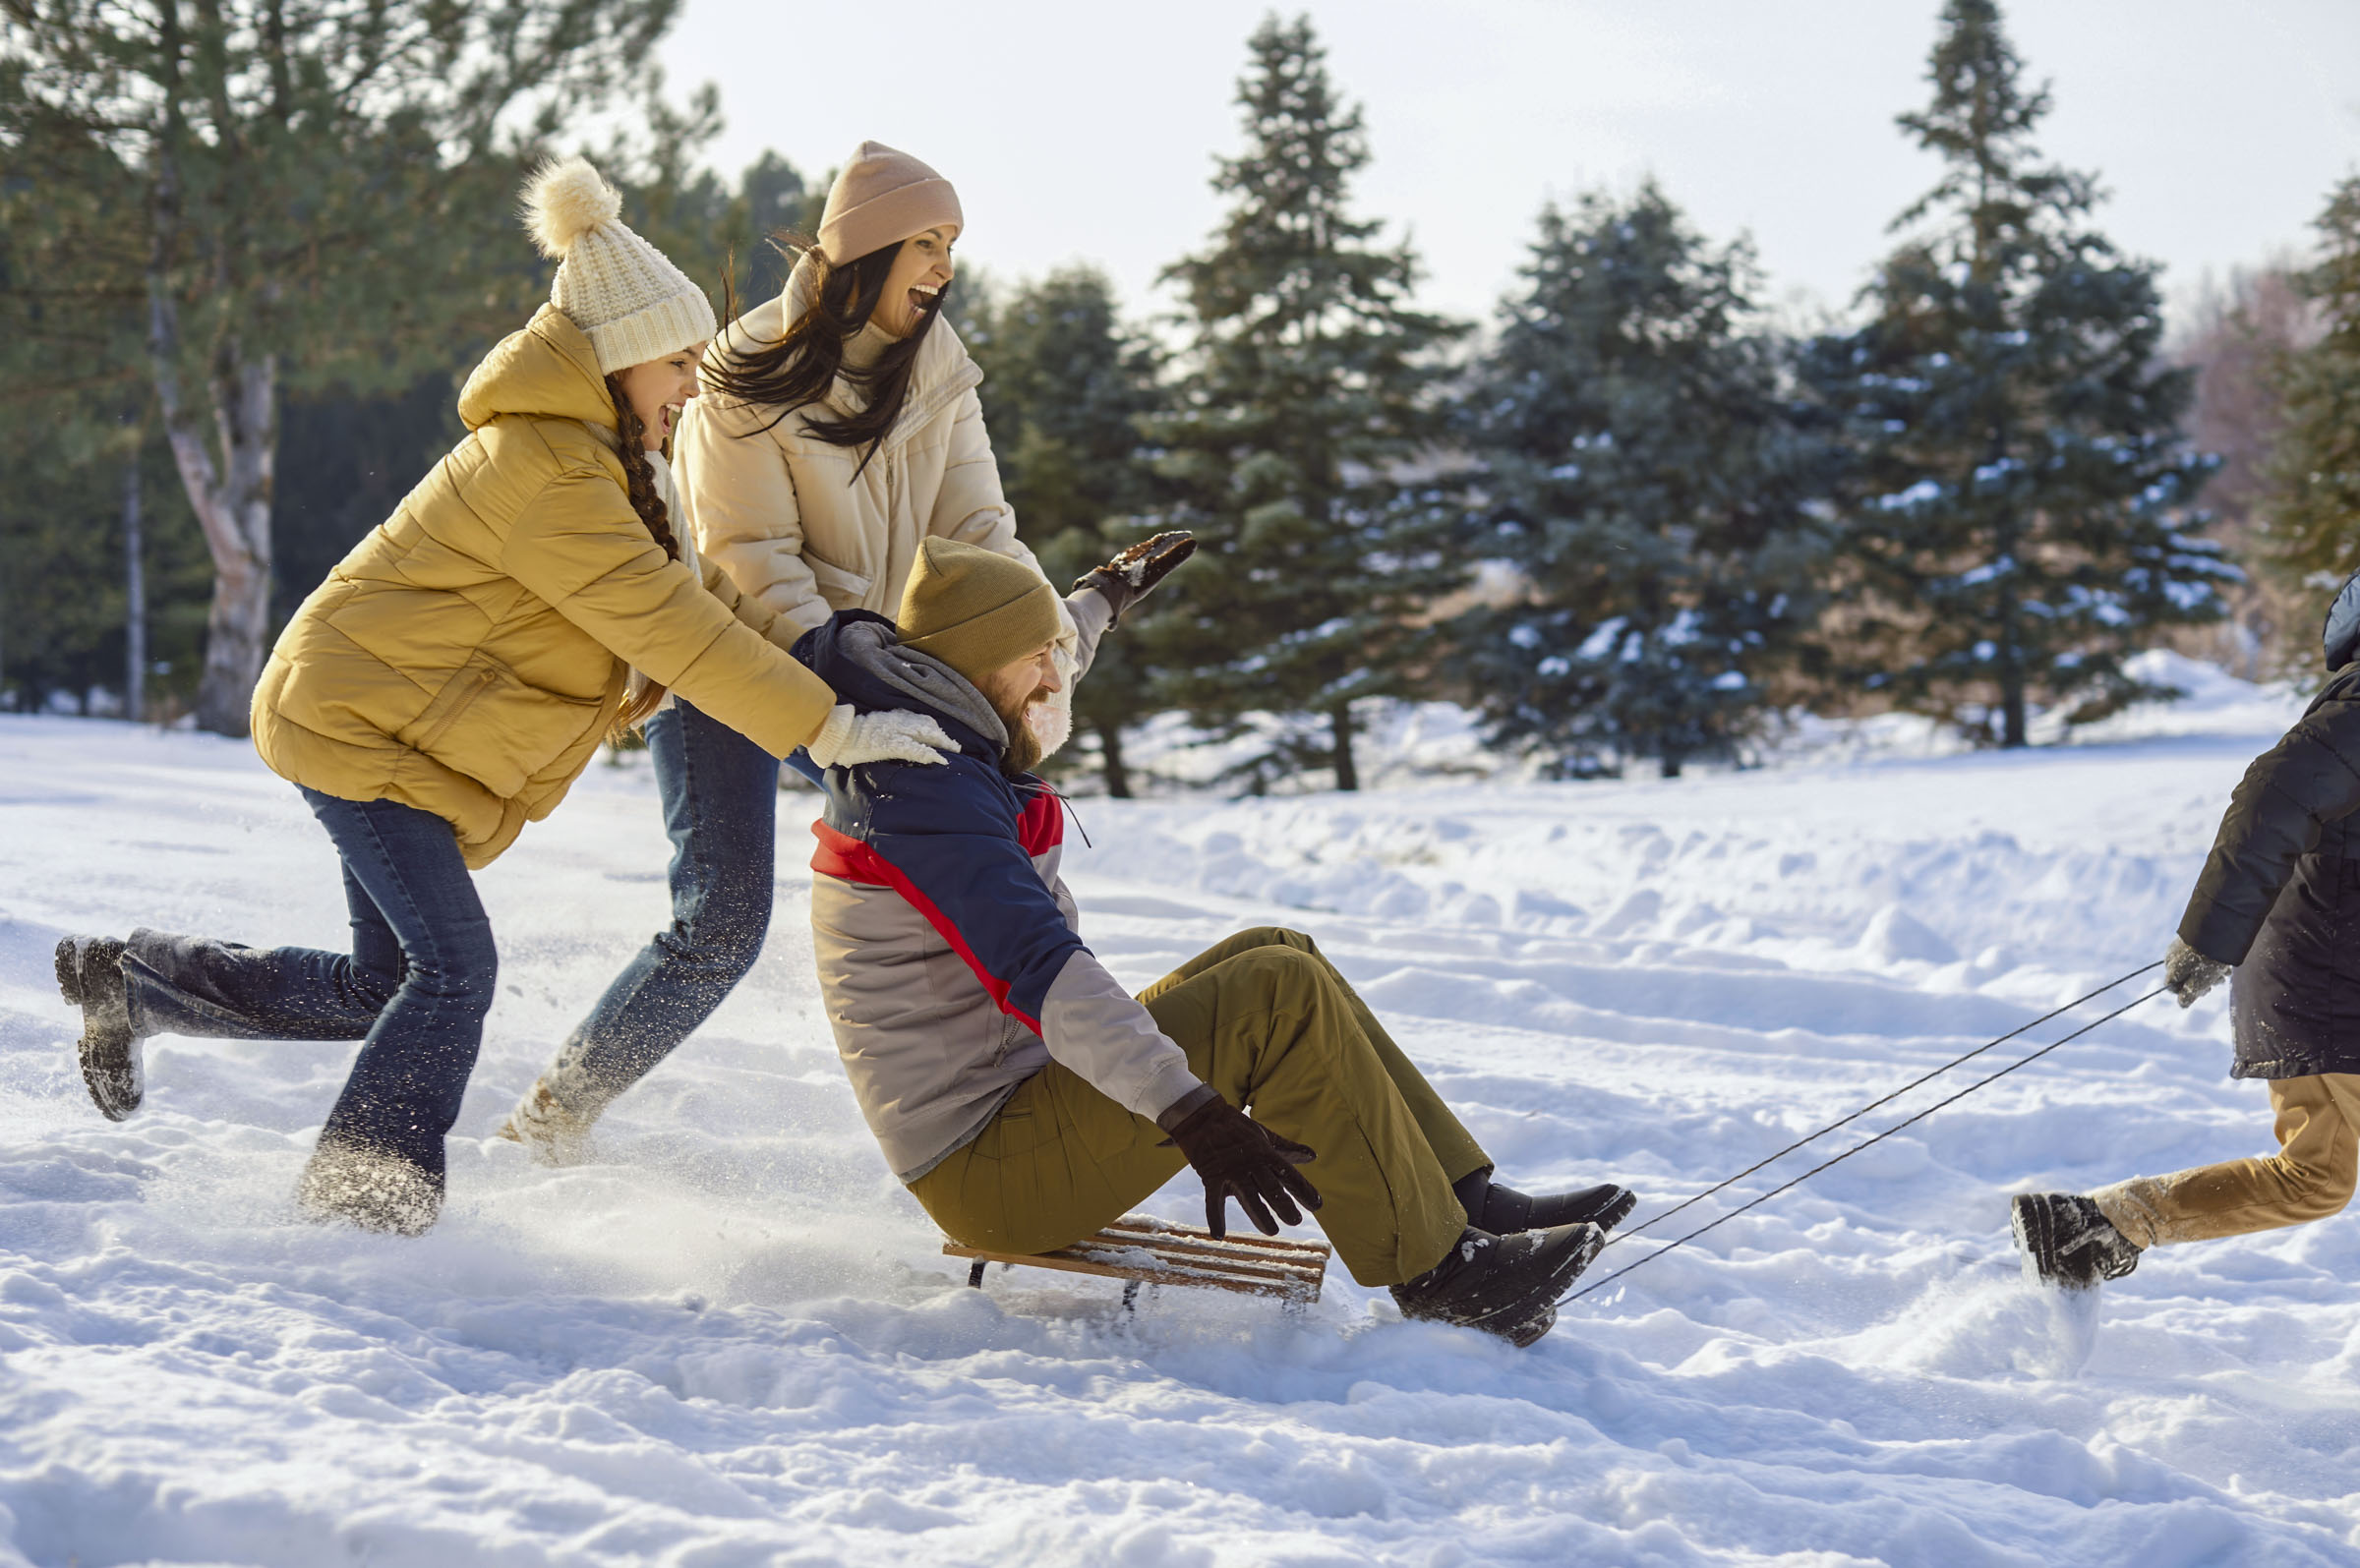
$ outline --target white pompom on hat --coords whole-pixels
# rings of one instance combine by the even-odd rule
[[[821,253],[832,265],[840,265],[935,227],[964,227],[963,212],[955,191],[948,181],[919,159],[871,140],[861,143],[832,184],[824,208],[818,236]]]
[[[620,220],[621,197],[586,159],[578,156],[545,163],[525,186],[523,206],[526,225],[542,254],[560,261],[552,282],[551,301],[591,339],[601,373],[613,373],[705,342],[715,335],[718,322],[707,295],[662,254]]]

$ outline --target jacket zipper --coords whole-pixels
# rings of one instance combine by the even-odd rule
[[[431,730],[421,736],[415,748],[426,752],[481,695],[484,690],[497,679],[497,671],[487,667],[478,669],[473,676],[472,687],[457,697]]]

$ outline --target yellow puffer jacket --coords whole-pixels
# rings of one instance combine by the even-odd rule
[[[525,821],[547,817],[594,755],[620,707],[628,668],[635,668],[780,757],[814,737],[836,700],[826,685],[785,651],[801,628],[738,594],[711,565],[703,583],[657,546],[627,500],[612,404],[587,337],[561,313],[549,306],[493,350],[462,389],[458,412],[471,433],[311,594],[278,639],[253,700],[253,735],[265,763],[290,782],[346,800],[391,799],[448,819],[469,866],[485,866],[512,842]]]

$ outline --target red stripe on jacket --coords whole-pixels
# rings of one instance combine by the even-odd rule
[[[1064,815],[1059,797],[1044,784],[1032,791],[1020,817],[1018,828],[1020,842],[1028,854],[1035,857],[1062,843]]]
[[[813,872],[845,881],[891,888],[923,916],[967,964],[998,1008],[1040,1034],[1039,1020],[1009,1004],[1010,982],[988,972],[955,924],[901,870],[866,842],[847,836],[822,821],[814,821],[811,831],[819,842],[810,863]],[[1055,797],[1044,793],[1028,804],[1019,828],[1030,853],[1041,852],[1031,847],[1035,832],[1035,808],[1045,799],[1050,805],[1047,847],[1061,842],[1061,819],[1055,811]]]

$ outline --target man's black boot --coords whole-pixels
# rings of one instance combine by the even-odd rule
[[[1499,1236],[1570,1224],[1589,1223],[1609,1232],[1630,1213],[1636,1202],[1635,1194],[1613,1183],[1560,1194],[1529,1195],[1494,1183],[1488,1170],[1473,1173],[1453,1184],[1453,1191],[1466,1212],[1469,1225]]]
[[[1521,1347],[1532,1345],[1554,1326],[1558,1299],[1605,1244],[1605,1232],[1585,1222],[1501,1237],[1478,1229],[1467,1229],[1440,1263],[1422,1275],[1389,1289],[1405,1317],[1478,1328]]]
[[[109,937],[69,936],[56,944],[55,972],[64,1001],[83,1010],[84,1026],[77,1047],[86,1086],[97,1108],[110,1120],[122,1121],[139,1108],[144,1095],[144,1067],[140,1036],[134,1033],[121,964],[126,943]]]
[[[2012,1230],[2026,1275],[2036,1282],[2072,1289],[2093,1289],[2103,1280],[2124,1277],[2136,1268],[2141,1249],[2120,1234],[2091,1197],[2070,1193],[2019,1193],[2012,1201]]]

